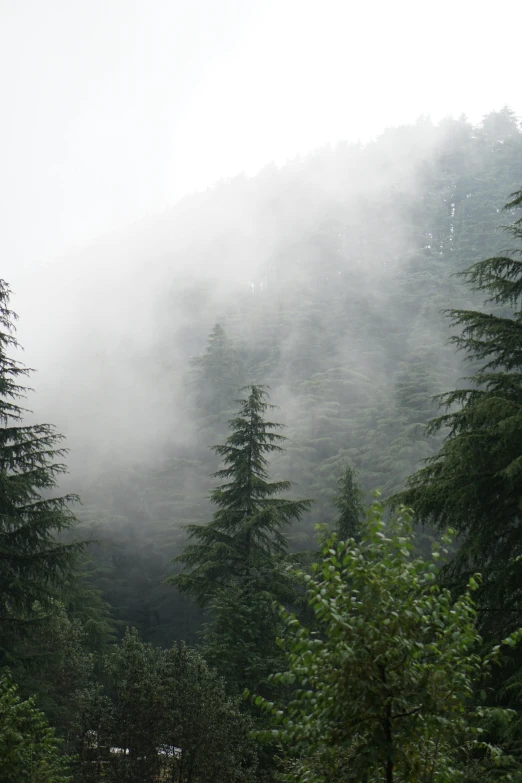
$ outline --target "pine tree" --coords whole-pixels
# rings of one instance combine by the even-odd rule
[[[30,374],[30,370],[7,354],[19,346],[14,336],[16,315],[9,308],[10,290],[6,281],[0,280],[0,597],[0,657],[6,654],[14,638],[32,620],[34,604],[37,600],[40,609],[48,606],[71,572],[71,567],[80,545],[58,543],[56,536],[73,525],[74,517],[68,505],[76,500],[76,496],[54,497],[49,495],[56,486],[56,477],[67,469],[59,460],[66,452],[60,445],[61,438],[50,424],[24,425],[22,420],[28,411],[17,404],[28,389],[20,384],[21,378]]]
[[[419,518],[440,528],[450,525],[459,532],[461,546],[454,566],[464,574],[480,569],[485,579],[484,595],[490,595],[485,605],[510,625],[520,623],[522,588],[522,529],[520,525],[522,506],[522,313],[520,306],[522,295],[522,248],[477,263],[461,273],[475,290],[487,293],[488,312],[459,309],[447,310],[453,326],[460,327],[462,333],[452,336],[451,341],[474,365],[474,373],[466,379],[466,387],[440,395],[439,400],[445,412],[430,422],[428,433],[441,431],[447,434],[440,451],[409,479],[407,489],[393,499],[412,505]],[[522,217],[506,228],[517,241],[522,240]],[[515,193],[505,209],[514,210],[522,205],[522,191]]]
[[[191,572],[179,574],[169,580],[182,590],[193,593],[204,605],[221,588],[235,579],[254,579],[264,588],[275,594],[281,594],[287,582],[284,570],[280,567],[288,553],[288,540],[282,530],[308,510],[311,504],[310,500],[291,500],[278,496],[291,488],[291,481],[269,482],[267,456],[282,449],[283,436],[275,431],[282,425],[263,419],[267,410],[274,407],[266,401],[267,393],[262,386],[253,385],[242,390],[249,391],[248,397],[237,401],[240,406],[239,414],[228,422],[232,433],[223,445],[214,446],[213,450],[222,457],[225,467],[213,474],[225,482],[211,491],[210,500],[218,508],[208,525],[187,525],[190,538],[197,542],[189,544],[177,560],[187,565]]]

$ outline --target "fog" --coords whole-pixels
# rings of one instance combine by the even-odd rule
[[[515,28],[498,18],[465,2],[452,9],[444,3],[432,11],[407,2],[368,7],[332,1],[321,4],[302,2],[129,2],[42,2],[2,3],[0,34],[5,118],[0,130],[4,159],[2,186],[4,276],[14,289],[13,306],[20,316],[19,335],[27,363],[38,370],[30,403],[36,414],[54,421],[76,447],[87,438],[122,456],[131,444],[155,449],[168,420],[184,438],[185,417],[175,415],[189,358],[202,350],[205,336],[216,320],[229,318],[232,307],[290,247],[300,246],[302,265],[293,271],[295,292],[306,284],[306,261],[320,263],[320,250],[307,240],[323,223],[343,217],[338,234],[344,244],[360,234],[364,211],[398,186],[403,197],[421,197],[422,171],[433,160],[444,136],[434,126],[445,115],[466,113],[476,123],[484,113],[517,99],[514,70],[507,67]],[[383,289],[374,285],[406,258],[415,244],[403,215],[392,206],[387,215],[387,232],[365,255],[361,297],[383,297]],[[300,336],[298,324],[284,339],[283,352],[291,353]],[[412,122],[410,136],[383,129]]]
[[[1,206],[3,214],[1,277],[10,282],[25,364],[36,369],[28,402],[33,420],[53,422],[69,445],[67,489],[80,492],[86,503],[80,521],[107,539],[96,555],[102,570],[94,580],[123,621],[139,624],[145,638],[168,642],[185,633],[183,615],[191,612],[162,582],[184,541],[183,524],[209,519],[207,493],[216,464],[207,448],[223,438],[237,386],[250,381],[270,384],[289,438],[287,453],[274,462],[273,471],[296,482],[295,492],[318,500],[299,533],[306,536],[331,513],[331,497],[342,466],[349,460],[360,470],[365,489],[394,489],[437,445],[419,434],[433,410],[429,397],[457,381],[461,361],[444,347],[448,334],[439,310],[469,300],[450,275],[474,258],[477,226],[484,250],[497,247],[498,208],[522,179],[519,126],[513,114],[522,111],[514,58],[518,48],[515,2],[503,4],[501,14],[469,2],[355,4],[340,0],[193,0],[95,0],[0,2],[0,53],[3,106]],[[218,372],[205,347],[216,322],[229,335],[218,356]]]
[[[320,5],[306,1],[197,0],[187,3],[165,0],[94,0],[88,3],[47,0],[4,1],[0,8],[0,53],[4,121],[0,129],[4,163],[2,169],[3,255],[6,268],[21,298],[26,288],[23,273],[32,275],[42,262],[171,206],[186,193],[207,188],[217,180],[244,172],[252,174],[273,160],[278,164],[330,141],[368,139],[386,127],[414,120],[423,113],[437,120],[447,114],[465,113],[476,121],[485,112],[517,101],[519,93],[514,62],[516,26],[508,22],[517,5],[508,1],[497,16],[467,0],[430,7],[414,2],[359,4],[328,0]]]
[[[299,159],[280,170],[268,168],[256,178],[238,177],[200,196],[190,196],[173,209],[102,238],[84,248],[35,267],[19,278],[14,303],[20,315],[19,336],[25,348],[24,361],[39,371],[32,382],[37,391],[30,403],[37,414],[53,421],[74,445],[88,437],[124,459],[130,445],[156,449],[167,422],[176,423],[178,435],[183,440],[184,414],[175,415],[178,398],[191,355],[202,351],[206,336],[216,321],[232,321],[231,328],[238,338],[245,328],[233,327],[235,304],[259,286],[269,264],[298,246],[301,261],[298,269],[292,267],[293,282],[286,296],[290,303],[309,284],[307,266],[321,263],[321,249],[308,242],[313,229],[344,209],[348,223],[359,233],[368,203],[375,204],[395,183],[412,196],[420,194],[419,169],[434,154],[433,128],[428,125],[416,139],[419,148],[397,149],[390,138],[373,157],[371,144],[359,160],[348,152],[344,170],[338,170],[339,153],[327,147],[302,163]],[[372,252],[366,255],[363,296],[382,297],[374,282],[389,273],[411,247],[412,239],[397,215],[393,233],[373,240]],[[282,351],[291,353],[294,342],[300,339],[298,321],[286,339]],[[258,322],[253,319],[250,337],[254,342]]]

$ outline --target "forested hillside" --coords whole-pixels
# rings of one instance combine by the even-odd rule
[[[200,196],[191,197],[151,226],[142,226],[127,256],[131,280],[149,271],[156,287],[144,280],[141,300],[127,278],[122,288],[108,286],[107,297],[121,291],[116,311],[124,317],[112,336],[102,308],[97,329],[106,336],[76,357],[72,351],[63,388],[75,390],[67,405],[66,429],[72,449],[72,484],[85,504],[78,510],[82,535],[96,539],[90,548],[89,578],[102,592],[120,622],[137,626],[144,639],[163,644],[182,638],[193,640],[202,620],[199,610],[163,580],[173,572],[172,558],[180,554],[185,542],[184,525],[209,521],[211,510],[207,497],[219,462],[209,447],[223,441],[239,387],[251,382],[267,384],[289,443],[272,461],[273,474],[295,482],[294,496],[314,499],[312,509],[290,531],[291,547],[298,550],[311,546],[314,523],[331,520],[337,483],[346,463],[355,466],[366,493],[380,487],[386,497],[397,490],[421,460],[437,452],[442,434],[426,436],[422,428],[437,411],[431,396],[453,388],[462,374],[461,360],[447,343],[451,331],[441,309],[476,304],[467,284],[453,274],[506,247],[501,206],[522,181],[522,132],[508,109],[488,115],[478,128],[461,119],[391,129],[368,145],[338,145],[262,173],[256,178],[229,181]],[[111,248],[100,248],[103,259]]]
[[[32,314],[33,327],[43,309],[75,316],[57,326],[52,352],[46,330],[46,355],[33,413],[25,407],[33,370],[21,363],[10,283],[0,278],[0,778],[7,783],[120,783],[277,783],[492,783],[521,781],[522,505],[522,127],[507,107],[474,127],[463,118],[391,129],[367,145],[340,145],[186,199],[171,212],[134,228],[128,238],[102,242],[76,259],[73,276],[57,264],[53,300],[41,296]]]

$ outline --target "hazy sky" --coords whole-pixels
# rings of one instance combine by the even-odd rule
[[[43,260],[174,203],[181,195],[242,171],[253,173],[272,160],[279,163],[327,142],[369,137],[386,127],[429,114],[435,119],[464,112],[473,119],[507,103],[522,112],[519,71],[515,66],[519,33],[517,0],[494,5],[473,0],[404,0],[355,3],[345,0],[0,0],[0,54],[2,110],[0,203],[3,218],[1,275],[14,282]]]

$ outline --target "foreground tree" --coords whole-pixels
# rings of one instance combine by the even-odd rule
[[[315,567],[313,576],[304,575],[309,603],[315,614],[319,632],[310,633],[293,615],[281,610],[289,632],[284,645],[288,670],[273,679],[294,689],[292,698],[281,709],[259,696],[253,699],[273,717],[275,728],[263,735],[273,742],[274,735],[287,752],[284,780],[302,783],[403,783],[407,781],[447,783],[461,779],[459,768],[466,753],[473,755],[476,771],[495,763],[497,780],[502,780],[510,762],[493,747],[487,755],[481,727],[487,716],[507,717],[508,712],[473,708],[474,691],[489,677],[492,664],[500,658],[500,645],[485,657],[481,653],[482,641],[475,627],[475,609],[471,595],[478,583],[472,578],[466,591],[454,600],[449,591],[435,584],[441,550],[435,544],[431,560],[413,559],[412,526],[408,511],[402,508],[387,529],[380,505],[374,504],[363,527],[359,545],[353,538],[339,542],[335,536],[325,539],[321,562]],[[513,647],[522,637],[522,630],[510,635],[503,643]]]
[[[439,453],[409,479],[406,490],[394,498],[394,502],[411,504],[420,519],[441,529],[448,524],[458,531],[460,547],[453,566],[465,579],[478,568],[484,575],[483,608],[506,628],[518,626],[522,618],[522,530],[520,523],[522,503],[522,311],[520,307],[522,292],[522,246],[504,255],[490,258],[475,264],[461,274],[470,282],[474,290],[486,293],[489,312],[452,309],[447,312],[453,326],[462,331],[451,340],[477,368],[465,387],[442,395],[438,398],[445,412],[429,424],[428,433],[448,432]],[[522,218],[506,228],[515,241],[522,242]],[[522,206],[522,190],[513,196],[506,209],[513,210]]]
[[[59,743],[54,734],[54,730],[50,728],[43,713],[36,708],[33,698],[23,701],[17,693],[17,688],[5,673],[0,679],[0,776],[3,783],[71,783],[72,779],[68,772],[68,759],[61,754]]]
[[[59,445],[62,439],[50,424],[24,425],[23,420],[27,411],[17,403],[28,391],[19,381],[31,371],[7,354],[19,347],[14,335],[15,314],[9,309],[10,289],[5,281],[0,280],[0,634],[0,659],[7,655],[16,637],[32,619],[35,602],[44,609],[50,604],[69,576],[78,545],[58,543],[56,536],[73,525],[74,517],[68,505],[76,500],[76,496],[56,497],[48,496],[56,487],[56,477],[67,470],[60,460],[66,451]]]
[[[232,433],[224,444],[212,448],[222,458],[225,466],[214,475],[226,481],[211,492],[210,500],[218,508],[208,525],[191,525],[187,527],[190,539],[197,541],[188,545],[178,560],[190,569],[188,573],[179,574],[169,580],[180,589],[192,593],[205,605],[222,588],[235,580],[255,580],[271,593],[283,599],[288,593],[288,573],[282,565],[288,554],[288,540],[283,531],[292,521],[297,520],[310,508],[310,500],[290,500],[279,496],[291,488],[290,481],[269,482],[267,456],[281,450],[285,437],[276,432],[282,425],[265,420],[264,415],[272,406],[266,401],[267,393],[263,387],[254,385],[246,388],[249,393],[247,398],[239,400],[240,408],[238,415],[229,422]]]

